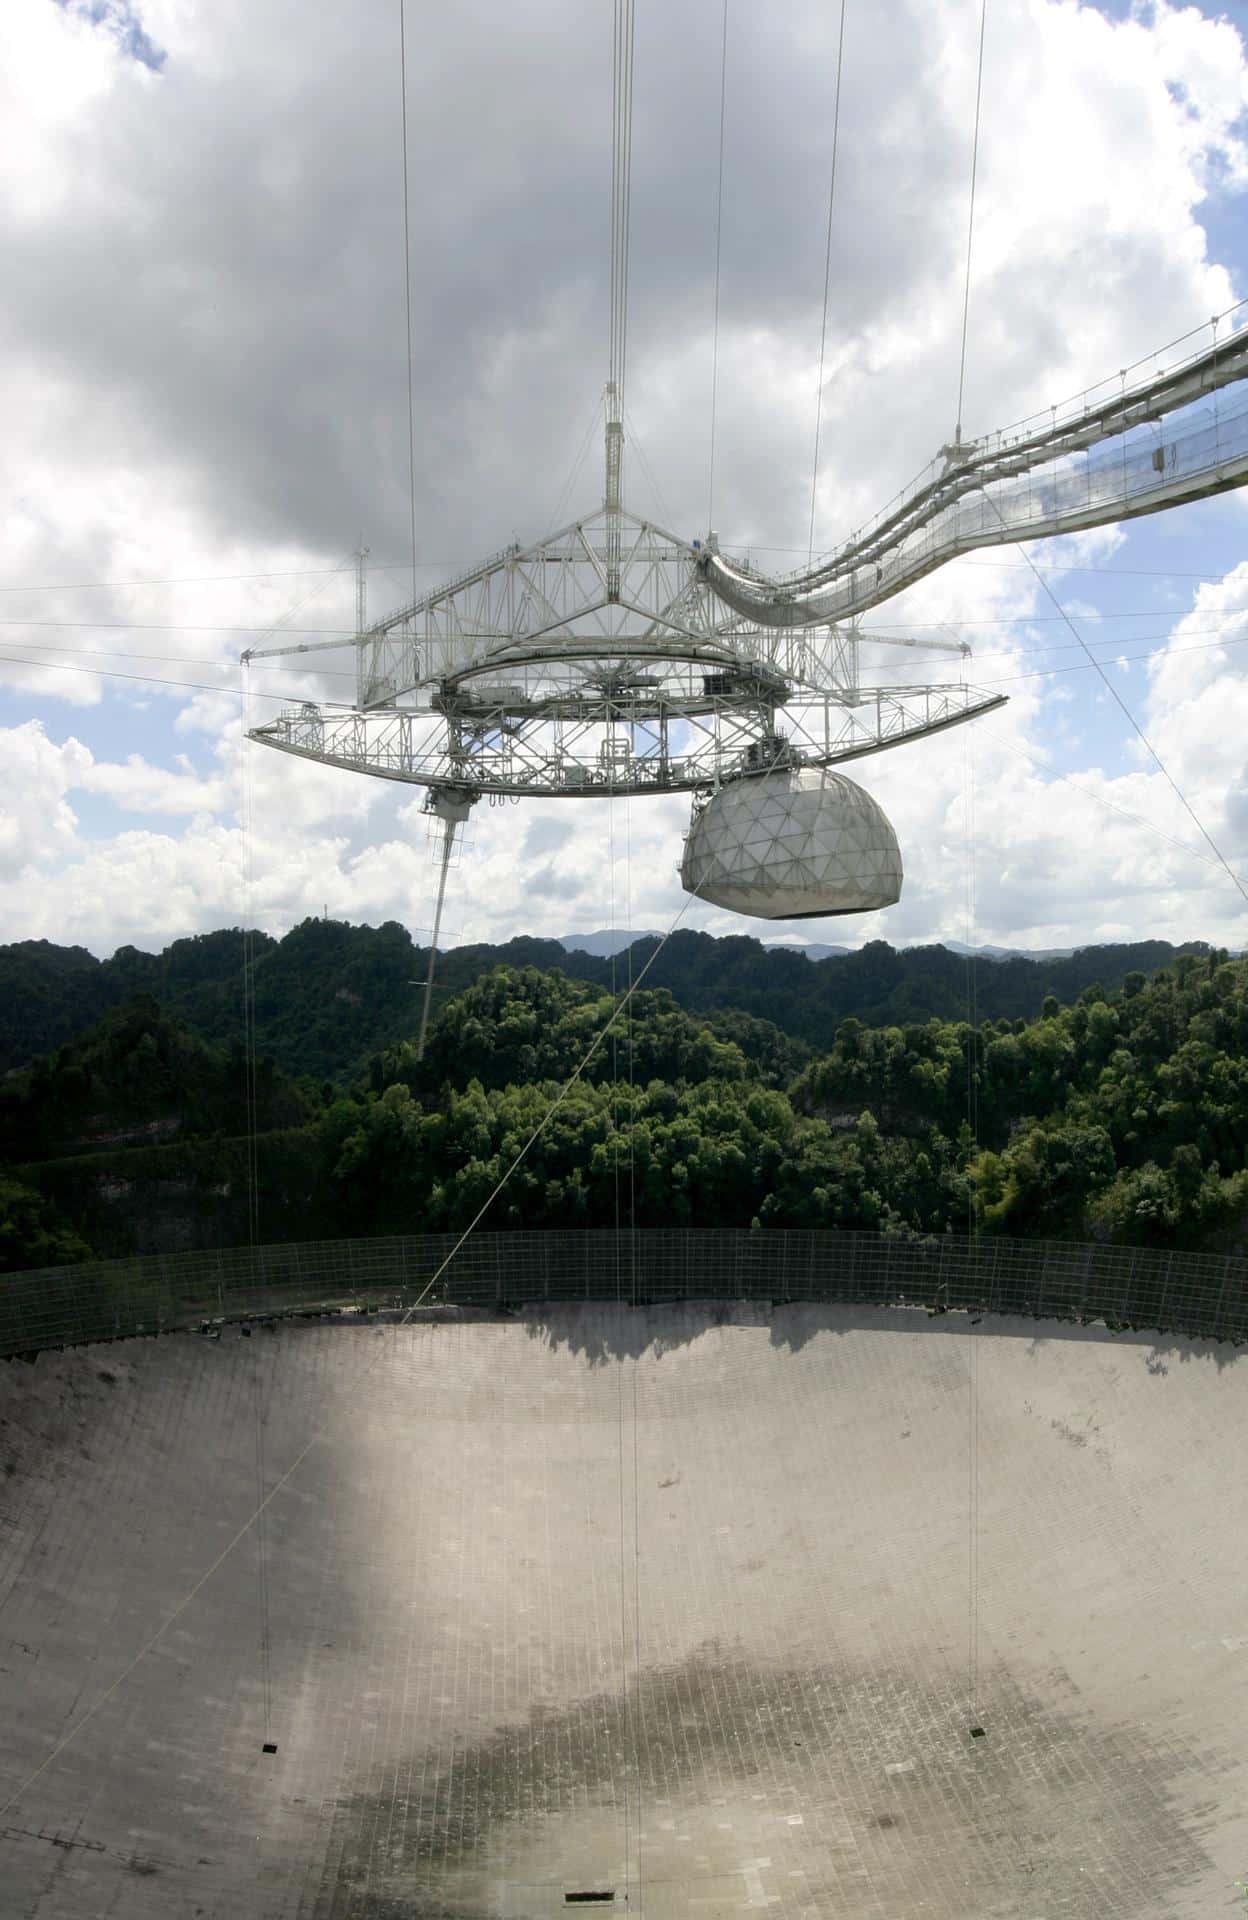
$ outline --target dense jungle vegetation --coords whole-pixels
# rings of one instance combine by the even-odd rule
[[[1204,949],[1180,954],[1150,980],[1143,966],[1042,998],[1030,1013],[869,1020],[863,1012],[771,1020],[749,1006],[691,1008],[649,980],[598,1047],[487,1217],[493,1227],[668,1225],[855,1228],[902,1235],[966,1231],[1234,1249],[1248,1236],[1248,962]],[[241,1047],[214,1041],[222,955],[239,936],[219,935],[125,963],[144,983],[85,1030],[0,1081],[0,1265],[8,1269],[127,1252],[246,1241],[253,1127],[260,1237],[270,1240],[452,1228],[470,1221],[611,1017],[610,962],[559,952],[559,965],[481,966],[441,1010],[424,1063],[416,1061],[410,983],[403,1014],[375,1008],[373,1048],[363,1048],[368,982],[412,967],[414,954],[397,928],[357,955],[341,1026],[317,1022],[315,1010],[346,984],[325,956],[333,924],[312,922],[262,953],[267,964],[301,934],[325,963],[304,995],[304,1070],[288,1009],[260,1034],[263,1053],[250,1089]],[[887,1001],[924,975],[897,965],[914,955],[851,957]],[[825,966],[739,941],[708,944],[753,947],[760,978],[775,957],[814,976]],[[977,966],[980,1011],[1012,962]],[[964,1007],[967,967],[955,961]]]
[[[679,1005],[697,1014],[734,1010],[761,1018],[814,1047],[828,1046],[839,1021],[851,1015],[872,1026],[966,1018],[968,979],[965,959],[941,946],[896,950],[883,941],[813,962],[800,953],[767,949],[752,937],[719,938],[680,930],[666,945],[647,978],[647,986],[667,988]],[[278,940],[252,935],[256,1031],[259,1048],[289,1075],[342,1081],[364,1070],[371,1055],[411,1032],[417,983],[427,972],[427,951],[414,946],[406,929],[391,921],[377,928],[311,918]],[[157,955],[126,946],[102,963],[85,950],[31,941],[0,947],[0,1074],[63,1046],[112,1010],[146,993],[171,1017],[206,1041],[229,1046],[240,1033],[244,935],[238,928],[177,941]],[[1081,950],[1070,956],[980,963],[977,1007],[981,1018],[1034,1018],[1049,993],[1066,1003],[1094,981],[1112,989],[1133,969],[1152,974],[1187,950],[1155,941]],[[498,966],[551,968],[602,987],[627,977],[628,961],[566,951],[558,941],[520,938],[499,946],[462,947],[439,957],[439,981],[448,998]],[[639,972],[659,943],[652,936],[634,943],[631,964]]]

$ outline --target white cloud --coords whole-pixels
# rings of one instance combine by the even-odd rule
[[[106,796],[127,812],[200,815],[224,811],[232,806],[234,796],[224,778],[200,779],[183,756],[173,769],[153,765],[134,753],[123,764],[94,764],[84,772],[77,783],[83,790]]]
[[[67,794],[92,764],[89,750],[72,736],[59,746],[51,741],[36,721],[0,733],[6,788],[0,811],[0,871],[9,882],[73,847],[77,820]]]

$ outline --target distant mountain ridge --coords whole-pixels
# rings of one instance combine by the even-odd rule
[[[666,988],[680,1006],[699,1014],[731,1010],[771,1022],[784,1033],[818,1048],[829,1045],[839,1023],[851,1016],[872,1027],[969,1018],[970,998],[966,957],[942,945],[898,950],[883,942],[812,961],[799,949],[766,947],[750,935],[713,936],[681,929],[662,946],[654,933],[633,938],[634,974],[653,957],[645,985]],[[406,928],[389,921],[378,928],[310,918],[279,939],[254,934],[252,956],[257,1047],[289,1075],[339,1082],[361,1072],[373,1054],[415,1032],[425,960]],[[36,940],[0,947],[0,1073],[54,1051],[113,1009],[145,994],[204,1041],[228,1045],[241,1042],[244,938],[234,927],[177,941],[156,955],[125,946],[103,962],[84,950]],[[1205,942],[1142,941],[1094,948],[1042,960],[1014,956],[995,959],[977,972],[975,1003],[980,1020],[1034,1018],[1048,995],[1067,1005],[1094,982],[1110,989],[1134,971],[1150,976],[1184,952],[1209,952]],[[558,940],[518,937],[500,945],[465,946],[440,956],[436,1007],[498,965],[527,966],[609,986],[614,968],[610,956],[566,949]]]
[[[662,935],[656,930],[602,929],[587,933],[575,933],[557,937],[560,945],[570,952],[584,952],[603,957],[617,955],[641,939],[661,939]],[[940,942],[948,951],[967,957],[995,961],[1019,958],[1042,960],[1068,958],[1080,949],[1073,947],[1042,949],[1017,949],[988,944],[974,947],[952,939]],[[767,951],[796,953],[811,961],[850,954],[854,949],[841,945],[794,940],[761,943]],[[913,943],[920,947],[929,943]],[[898,950],[911,951],[908,946]]]
[[[641,939],[661,939],[662,935],[656,930],[601,929],[588,933],[575,933],[557,937],[559,942],[568,952],[584,952],[604,957],[616,956]],[[762,942],[767,951],[797,952],[810,961],[845,954],[853,950],[844,946],[812,942]]]
[[[587,933],[558,936],[558,942],[567,952],[583,952],[599,957],[610,957],[621,953],[641,939],[661,939],[662,935],[656,930],[603,929]]]

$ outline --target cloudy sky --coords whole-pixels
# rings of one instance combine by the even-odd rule
[[[400,603],[410,582],[398,1],[4,0],[0,34],[0,940],[44,937],[105,953],[250,919],[278,933],[310,913],[428,926],[434,879],[419,794],[251,748],[243,778],[241,649],[351,630],[353,547],[368,542],[370,610]],[[418,579],[427,584],[601,496],[598,416],[606,361],[611,22],[609,0],[468,0],[437,10],[407,3]],[[1066,397],[1248,295],[1248,8],[989,0],[964,426],[972,435]],[[882,916],[770,930],[695,903],[684,925],[840,941],[962,938],[1038,947],[1158,935],[1248,946],[1248,910],[1016,549],[957,561],[890,608],[887,620],[970,640],[975,681],[1010,693],[1010,706],[977,726],[859,767],[898,825],[908,872],[902,905]],[[955,425],[979,0],[848,0],[815,543],[830,546],[923,465]],[[714,515],[722,543],[784,570],[809,526],[837,25],[829,0],[729,1]],[[1232,495],[1032,553],[1217,845],[1248,874],[1248,496]],[[688,536],[707,528],[722,0],[637,0],[627,498]],[[445,920],[453,940],[672,922],[686,801],[478,807]],[[258,663],[250,673],[252,725],[295,696],[350,697],[349,656]]]

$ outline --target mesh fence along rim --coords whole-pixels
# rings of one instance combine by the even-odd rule
[[[712,1300],[909,1307],[1027,1317],[1220,1340],[1248,1340],[1248,1261],[1235,1256],[1081,1242],[947,1235],[909,1238],[832,1230],[651,1228],[629,1233],[621,1251],[636,1268],[636,1301],[648,1306]],[[455,1233],[290,1243],[128,1258],[16,1272],[0,1278],[0,1357],[279,1315],[398,1307],[409,1311],[421,1295],[429,1307],[478,1309],[616,1299],[612,1229],[479,1233],[459,1249],[431,1293],[428,1284],[457,1246]]]

